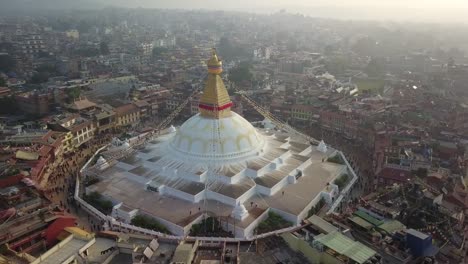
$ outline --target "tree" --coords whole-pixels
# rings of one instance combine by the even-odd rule
[[[311,208],[308,213],[308,216],[306,217],[309,217],[313,215],[318,213],[322,208],[325,205],[325,201],[323,197],[322,197],[316,205],[311,207]]]
[[[298,50],[298,48],[297,43],[295,39],[289,39],[289,40],[286,45],[287,50],[290,52],[297,52]]]
[[[100,43],[100,52],[102,55],[106,55],[109,54],[109,48],[107,42],[104,42],[104,41]]]
[[[419,178],[423,178],[427,177],[428,173],[428,170],[425,168],[418,168],[417,170],[413,171],[413,175],[414,174]]]
[[[327,56],[331,56],[333,53],[335,49],[333,46],[334,45],[326,45],[324,48],[324,54]]]
[[[349,64],[347,60],[345,58],[341,57],[332,57],[331,59],[326,61],[325,66],[326,70],[331,73],[334,74],[339,74],[344,73]]]
[[[365,69],[366,74],[367,74],[371,77],[381,77],[385,72],[385,63],[383,59],[381,58],[372,58],[369,62]]]
[[[360,55],[367,56],[372,56],[376,54],[377,42],[377,41],[371,38],[367,37],[363,37],[363,38],[358,39],[351,48],[352,50]]]
[[[335,179],[334,184],[336,184],[339,188],[340,190],[344,188],[347,184],[349,180],[349,176],[348,174],[344,174],[339,177],[340,178]]]
[[[13,98],[15,97],[3,97],[5,98],[0,98],[0,114],[13,114],[17,113],[18,109],[18,106],[16,100]]]
[[[9,250],[8,251],[8,247],[6,243],[1,245],[0,246],[0,254],[7,254]],[[8,261],[7,263],[9,263]]]
[[[227,37],[221,37],[219,42],[218,45],[218,50],[221,55],[226,58],[230,58],[233,54],[233,47],[231,43]]]
[[[217,218],[212,217],[208,217],[208,218],[202,220],[200,223],[192,225],[190,232],[191,237],[192,236],[198,236],[219,237],[229,237],[233,235],[229,233],[222,229],[221,223],[219,222]]]
[[[93,57],[99,55],[100,52],[101,51],[96,48],[92,47],[87,47],[83,48],[80,48],[75,50],[76,55],[79,55],[87,57]]]
[[[229,80],[237,84],[238,84],[243,81],[250,81],[253,79],[253,75],[250,70],[251,69],[251,65],[247,63],[243,62],[245,63],[240,63],[237,67],[233,68],[229,73]]]
[[[136,215],[136,216],[132,218],[131,223],[133,225],[144,228],[160,232],[169,234],[170,233],[168,229],[164,226],[154,219],[143,215]]]
[[[31,81],[31,83],[35,84],[39,84],[42,83],[47,82],[49,77],[49,73],[45,72],[37,72],[32,76]]]
[[[75,100],[76,99],[80,96],[81,92],[81,89],[78,87],[75,87],[67,89],[67,93],[68,97],[70,100],[71,101]]]
[[[49,53],[44,51],[40,51],[37,56],[40,58],[49,58],[50,56],[50,54]]]
[[[92,24],[86,20],[80,20],[77,26],[77,30],[81,33],[83,33],[87,32],[92,28]]]
[[[55,65],[51,64],[44,64],[36,68],[36,71],[39,72],[46,72],[51,73],[51,74],[56,72],[56,68]]]
[[[96,192],[92,192],[89,194],[84,196],[84,200],[100,211],[106,214],[107,214],[111,213],[113,206],[112,202],[108,200],[105,199],[100,193]]]
[[[327,160],[329,162],[340,164],[345,164],[340,155],[337,154],[331,157],[328,157]]]
[[[155,58],[160,56],[166,52],[167,52],[167,48],[161,47],[154,47],[152,50],[152,54],[153,58]]]
[[[217,46],[219,52],[218,53],[223,59],[228,60],[238,60],[245,57],[249,56],[249,50],[244,47],[238,44],[234,45],[229,38],[225,37],[221,37],[219,42]]]
[[[269,232],[280,229],[285,228],[292,225],[290,222],[282,218],[280,215],[270,211],[267,219],[259,223],[258,227],[257,228],[257,234],[260,234]]]
[[[0,72],[6,72],[10,71],[14,69],[16,64],[14,59],[9,55],[0,55]]]

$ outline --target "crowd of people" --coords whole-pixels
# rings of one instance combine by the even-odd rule
[[[109,142],[112,137],[111,135],[102,135],[104,136],[97,137],[82,145],[77,149],[70,153],[65,154],[54,169],[53,168],[47,178],[47,182],[43,191],[45,197],[54,204],[58,205],[64,212],[78,216],[87,215],[84,221],[90,231],[96,231],[100,230],[101,226],[99,222],[94,220],[80,209],[78,204],[74,200],[74,195],[76,184],[76,177],[80,175],[80,170],[86,161],[90,159],[94,152],[100,147]]]

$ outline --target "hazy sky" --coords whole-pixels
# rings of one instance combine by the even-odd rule
[[[468,0],[223,0],[110,0],[97,0],[104,4],[131,7],[165,8],[202,9],[217,9],[253,12],[271,13],[283,9],[293,13],[300,13],[317,17],[326,17],[344,19],[386,20],[447,23],[458,22],[468,23]]]
[[[124,4],[130,6],[155,7],[174,7],[178,8],[182,7],[207,8],[220,8],[224,7],[231,8],[268,7],[291,6],[332,6],[351,7],[359,5],[360,6],[377,7],[420,8],[422,7],[430,9],[439,8],[468,8],[468,0],[227,0],[155,0],[104,0],[109,3],[113,3]]]
[[[156,8],[200,9],[229,10],[268,13],[276,12],[284,8],[290,13],[299,13],[316,17],[325,17],[343,19],[388,20],[422,22],[459,22],[468,23],[468,0],[0,0],[0,13],[4,12],[11,13],[8,9],[28,10],[32,8],[46,9],[89,8],[102,8],[108,6]]]

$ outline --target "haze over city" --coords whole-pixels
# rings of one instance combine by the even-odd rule
[[[259,1],[167,0],[0,0],[0,264],[136,264],[176,263],[181,264],[453,264],[468,263],[468,4],[465,0],[265,0]]]
[[[383,20],[450,23],[455,23],[459,22],[468,23],[468,2],[463,0],[448,0],[444,1],[436,0],[380,0],[376,1],[366,0],[315,0],[311,1],[299,0],[286,1],[280,0],[262,1],[250,1],[246,0],[230,1],[202,0],[193,1],[189,0],[136,0],[132,1],[120,0],[35,0],[18,0],[13,2],[9,0],[2,0],[3,12],[11,10],[25,12],[29,12],[36,9],[43,10],[53,10],[70,8],[81,9],[92,9],[108,7],[153,8],[188,9],[223,10],[264,13],[276,12],[281,9],[285,9],[291,12],[318,17],[324,17],[342,19],[373,20]]]

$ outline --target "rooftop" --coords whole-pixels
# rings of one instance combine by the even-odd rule
[[[88,100],[89,99],[83,98],[85,99],[78,100],[70,104],[69,107],[71,109],[81,111],[79,110],[84,110],[86,109],[95,107],[96,105],[95,103]]]
[[[115,108],[114,110],[116,114],[121,115],[122,115],[135,112],[136,111],[138,111],[138,109],[136,105],[132,104],[126,104]]]
[[[376,254],[376,252],[359,242],[354,241],[346,236],[338,232],[333,232],[331,233],[317,236],[316,240],[322,244],[335,251],[342,255],[346,256],[360,264],[364,263]]]
[[[188,263],[191,261],[190,256],[194,246],[193,244],[183,243],[185,244],[180,244],[176,249],[173,257],[171,261],[173,263]]]
[[[339,229],[327,221],[317,215],[313,215],[307,219],[307,223],[308,222],[317,227],[327,234],[330,233],[337,231]]]
[[[71,257],[78,255],[79,250],[83,249],[89,241],[84,240],[76,238],[72,235],[69,235],[72,237],[60,242],[60,247],[54,251],[55,247],[49,250],[54,252],[48,256],[42,257],[41,261],[40,258],[36,259],[40,261],[36,263],[47,264],[52,264],[63,263]],[[35,264],[35,262],[32,263]]]

